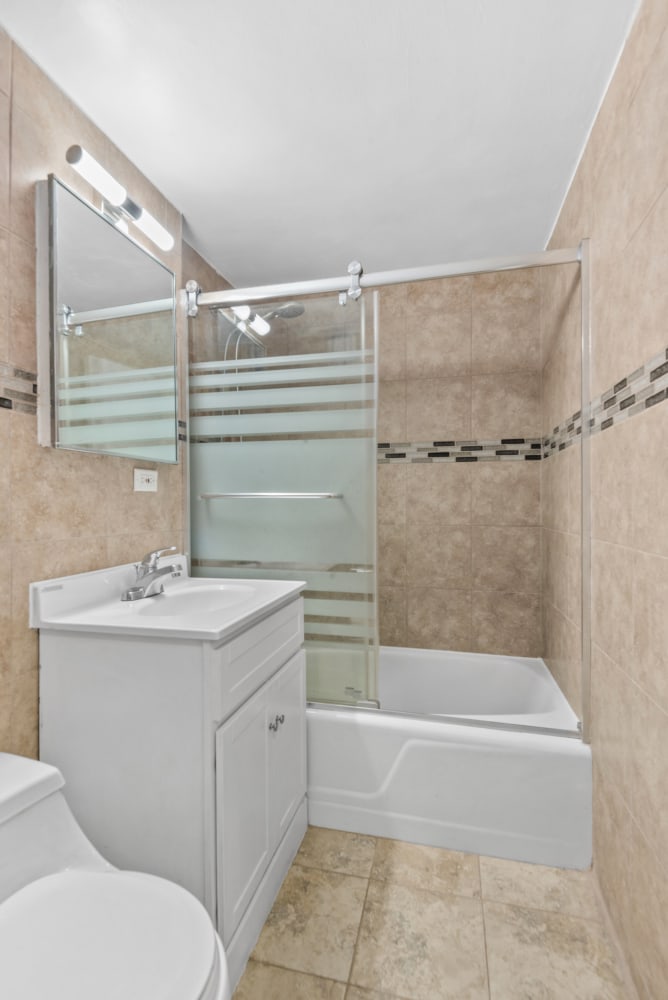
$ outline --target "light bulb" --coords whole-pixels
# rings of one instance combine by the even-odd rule
[[[67,150],[66,159],[82,177],[86,180],[113,206],[121,206],[127,197],[126,189],[88,153],[80,145],[73,145]]]
[[[249,324],[250,327],[253,331],[261,336],[264,336],[269,333],[271,328],[269,323],[262,317],[256,313]]]
[[[149,212],[142,208],[138,217],[134,219],[135,225],[163,251],[168,251],[172,249],[174,245],[174,238]]]
[[[241,320],[245,321],[249,319],[251,312],[250,306],[246,305],[241,305],[239,306],[232,306],[232,312]]]

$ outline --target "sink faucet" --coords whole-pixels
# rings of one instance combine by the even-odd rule
[[[158,567],[158,560],[165,555],[176,550],[175,545],[167,548],[153,551],[146,554],[136,566],[137,581],[135,586],[128,589],[121,594],[121,601],[132,601],[155,596],[164,592],[164,585],[158,582],[161,577],[172,574],[180,573],[180,567],[176,565]]]

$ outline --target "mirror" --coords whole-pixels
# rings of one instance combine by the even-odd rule
[[[40,443],[62,448],[161,462],[178,462],[175,302],[175,279],[172,272],[53,176],[38,185],[37,223],[38,267],[38,361],[39,391],[38,415]]]

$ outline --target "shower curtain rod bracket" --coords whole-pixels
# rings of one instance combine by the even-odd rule
[[[185,286],[186,296],[187,313],[188,317],[196,317],[198,314],[198,297],[201,292],[201,289],[197,281],[192,279],[187,281]]]

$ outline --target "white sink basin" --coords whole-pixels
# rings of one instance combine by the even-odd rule
[[[138,614],[146,616],[189,616],[225,612],[240,605],[251,602],[256,598],[257,590],[252,584],[235,582],[213,583],[203,583],[190,578],[181,585],[169,587],[161,594],[133,602]]]
[[[121,593],[136,585],[136,569],[132,564],[30,584],[30,623],[33,628],[154,636],[159,635],[174,638],[198,638],[216,641],[233,635],[277,608],[296,598],[305,585],[303,581],[209,579],[188,577],[185,555],[162,558],[159,564],[173,566],[175,573],[159,578],[164,584],[164,594],[132,601],[120,601]]]

